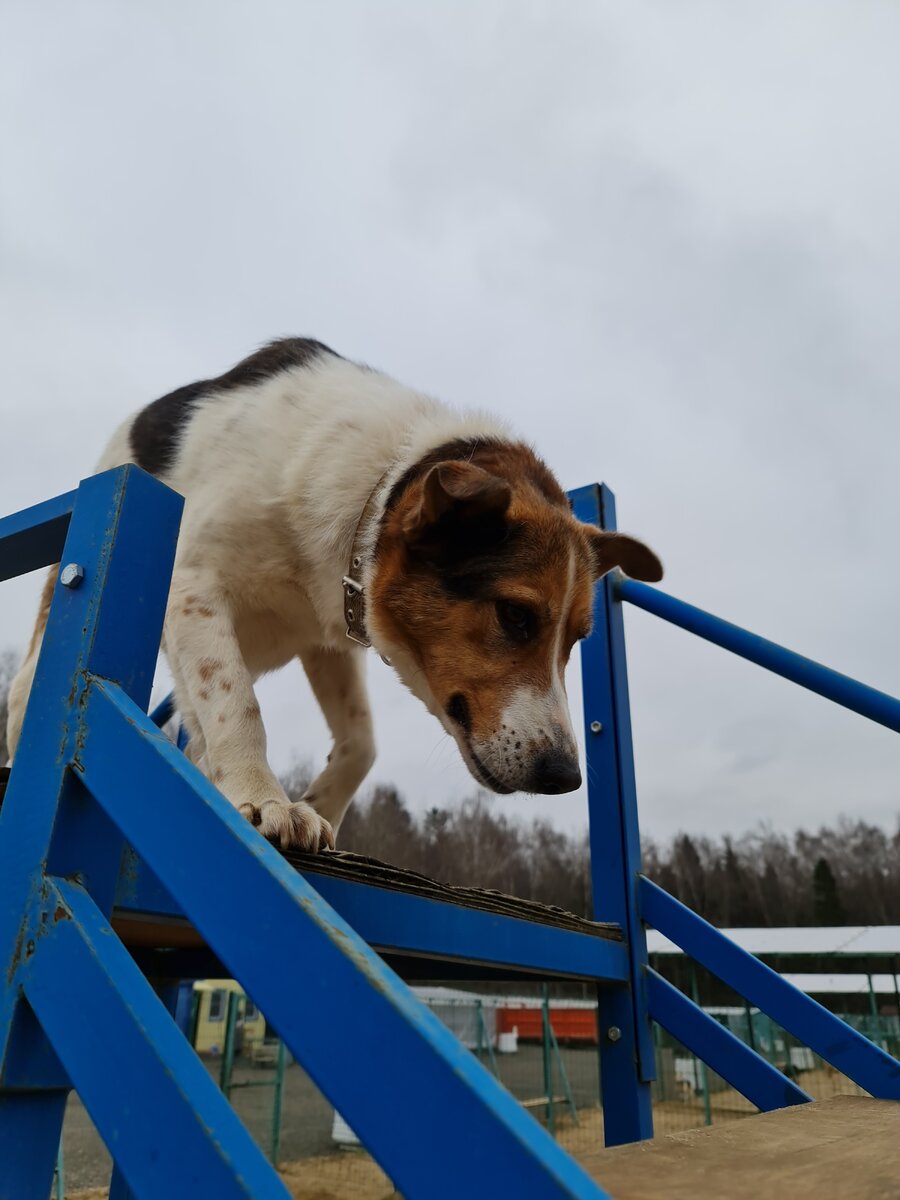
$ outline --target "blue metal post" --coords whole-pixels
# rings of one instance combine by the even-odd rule
[[[95,676],[115,681],[140,714],[149,702],[182,499],[136,468],[127,467],[88,479],[79,488],[63,549],[47,542],[46,553],[84,568],[79,587],[57,585],[18,749],[0,817],[0,870],[5,896],[0,911],[0,1053],[4,1091],[0,1091],[0,1197],[18,1200],[47,1200],[59,1138],[66,1088],[75,1085],[95,1124],[141,1200],[165,1191],[170,1200],[197,1195],[188,1175],[175,1173],[159,1154],[160,1133],[154,1122],[134,1119],[129,1106],[153,1103],[155,1112],[170,1112],[170,1150],[206,1177],[220,1198],[283,1197],[287,1194],[108,926],[122,847],[122,835],[71,774],[85,746],[84,695]],[[57,537],[66,513],[57,513],[41,527]],[[122,1086],[128,1067],[145,1093]],[[104,1058],[115,1061],[120,1073],[97,1071]],[[107,756],[127,753],[127,746],[107,744]],[[18,560],[36,567],[24,544]],[[0,523],[0,550],[9,527]]]
[[[605,1144],[611,1145],[653,1137],[650,1082],[655,1078],[655,1058],[646,997],[647,944],[637,910],[636,891],[640,869],[640,848],[622,611],[608,576],[595,589],[593,633],[581,646],[589,810],[593,907],[597,919],[620,923],[630,948],[628,987],[600,986],[598,1023]],[[608,487],[593,485],[570,493],[574,513],[581,521],[616,530],[615,500]]]
[[[0,1156],[0,1195],[14,1195],[17,1200],[46,1199],[60,1137],[68,1079],[23,998],[24,974],[41,952],[41,940],[53,917],[42,875],[43,865],[68,868],[67,855],[92,847],[79,864],[83,879],[94,886],[101,903],[111,905],[122,838],[98,810],[74,816],[86,803],[81,788],[66,772],[74,731],[69,717],[84,669],[93,661],[102,669],[109,665],[108,652],[121,650],[125,621],[116,629],[109,618],[118,603],[126,613],[145,607],[151,619],[161,620],[168,586],[167,550],[173,556],[180,499],[162,500],[160,527],[142,535],[148,558],[158,557],[157,579],[139,580],[113,551],[118,524],[140,509],[148,488],[156,497],[167,490],[146,476],[128,490],[129,469],[88,480],[74,497],[70,494],[0,521],[0,549],[5,576],[58,561],[78,563],[86,569],[80,588],[68,589],[57,583],[21,739],[0,815],[0,876],[3,880],[4,903],[0,911],[0,1058],[3,1085],[17,1090],[1,1092],[3,1152]],[[145,704],[159,641],[152,660],[120,677],[130,694]],[[130,595],[122,595],[128,577],[135,586]],[[121,659],[133,666],[134,654]],[[22,1088],[37,1089],[30,1096]]]

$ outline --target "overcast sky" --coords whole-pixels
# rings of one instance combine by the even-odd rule
[[[11,511],[76,485],[123,415],[176,386],[220,372],[269,337],[310,334],[429,393],[500,412],[537,445],[567,487],[603,478],[617,493],[621,526],[647,539],[665,559],[667,590],[885,690],[900,693],[898,522],[900,419],[900,166],[897,148],[900,10],[894,3],[477,3],[189,3],[7,3],[0,57],[3,440],[0,511]],[[763,820],[787,830],[849,814],[894,827],[900,807],[900,738],[637,611],[626,615],[642,827],[649,834],[742,832]],[[456,801],[475,790],[450,740],[377,660],[370,667],[380,754],[371,780],[393,780],[416,808]],[[328,747],[324,725],[296,668],[260,685],[275,766],[308,756],[321,766]],[[26,644],[39,580],[31,577],[0,588],[0,645]],[[586,822],[585,796],[497,799],[504,811],[547,816],[572,830]]]

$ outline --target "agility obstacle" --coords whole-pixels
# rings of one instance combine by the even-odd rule
[[[14,768],[0,815],[0,1200],[48,1200],[67,1093],[76,1090],[114,1159],[111,1200],[282,1198],[287,1192],[170,1015],[175,980],[223,973],[235,978],[266,1014],[298,1061],[409,1200],[470,1197],[587,1198],[669,1194],[644,1190],[621,1156],[659,1162],[660,1145],[593,1154],[579,1166],[406,987],[415,978],[592,980],[598,990],[600,1075],[606,1144],[616,1146],[652,1137],[653,1018],[764,1112],[805,1105],[811,1097],[648,967],[644,929],[651,926],[881,1101],[900,1099],[900,1064],[641,875],[622,610],[624,601],[640,606],[897,731],[900,703],[644,585],[609,576],[596,589],[594,631],[582,648],[594,922],[532,904],[445,885],[343,856],[283,856],[261,838],[162,732],[147,714],[177,536],[182,498],[133,466],[89,478],[73,492],[0,520],[0,579],[62,563]],[[863,1100],[869,1159],[896,1160],[898,1106]],[[763,1118],[813,1146],[833,1139],[834,1106],[814,1104],[808,1112]],[[609,489],[594,484],[571,495],[576,516],[614,530],[615,502]],[[660,1185],[679,1196],[676,1167],[664,1161]],[[760,1137],[751,1118],[734,1137]],[[708,1154],[701,1138],[691,1154]]]

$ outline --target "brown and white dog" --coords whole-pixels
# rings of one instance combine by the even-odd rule
[[[134,461],[186,497],[162,643],[175,680],[177,706],[191,736],[190,755],[239,810],[283,849],[330,847],[348,805],[375,758],[372,724],[364,678],[366,645],[372,644],[454,738],[474,779],[496,792],[560,793],[578,788],[581,778],[564,685],[564,669],[574,643],[590,631],[593,581],[618,565],[635,578],[657,581],[663,572],[653,551],[628,535],[604,533],[574,519],[565,494],[545,463],[497,422],[479,414],[462,415],[309,339],[286,339],[270,344],[218,378],[184,387],[148,405],[117,430],[98,465],[98,471]],[[290,803],[269,765],[254,680],[299,657],[335,740],[327,765],[299,803]],[[54,570],[47,582],[32,645],[10,691],[8,739],[14,753],[56,578]]]

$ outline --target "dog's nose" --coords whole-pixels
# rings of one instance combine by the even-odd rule
[[[539,758],[534,767],[531,790],[543,794],[556,794],[574,791],[581,787],[582,777],[577,760],[563,753],[550,751]]]

